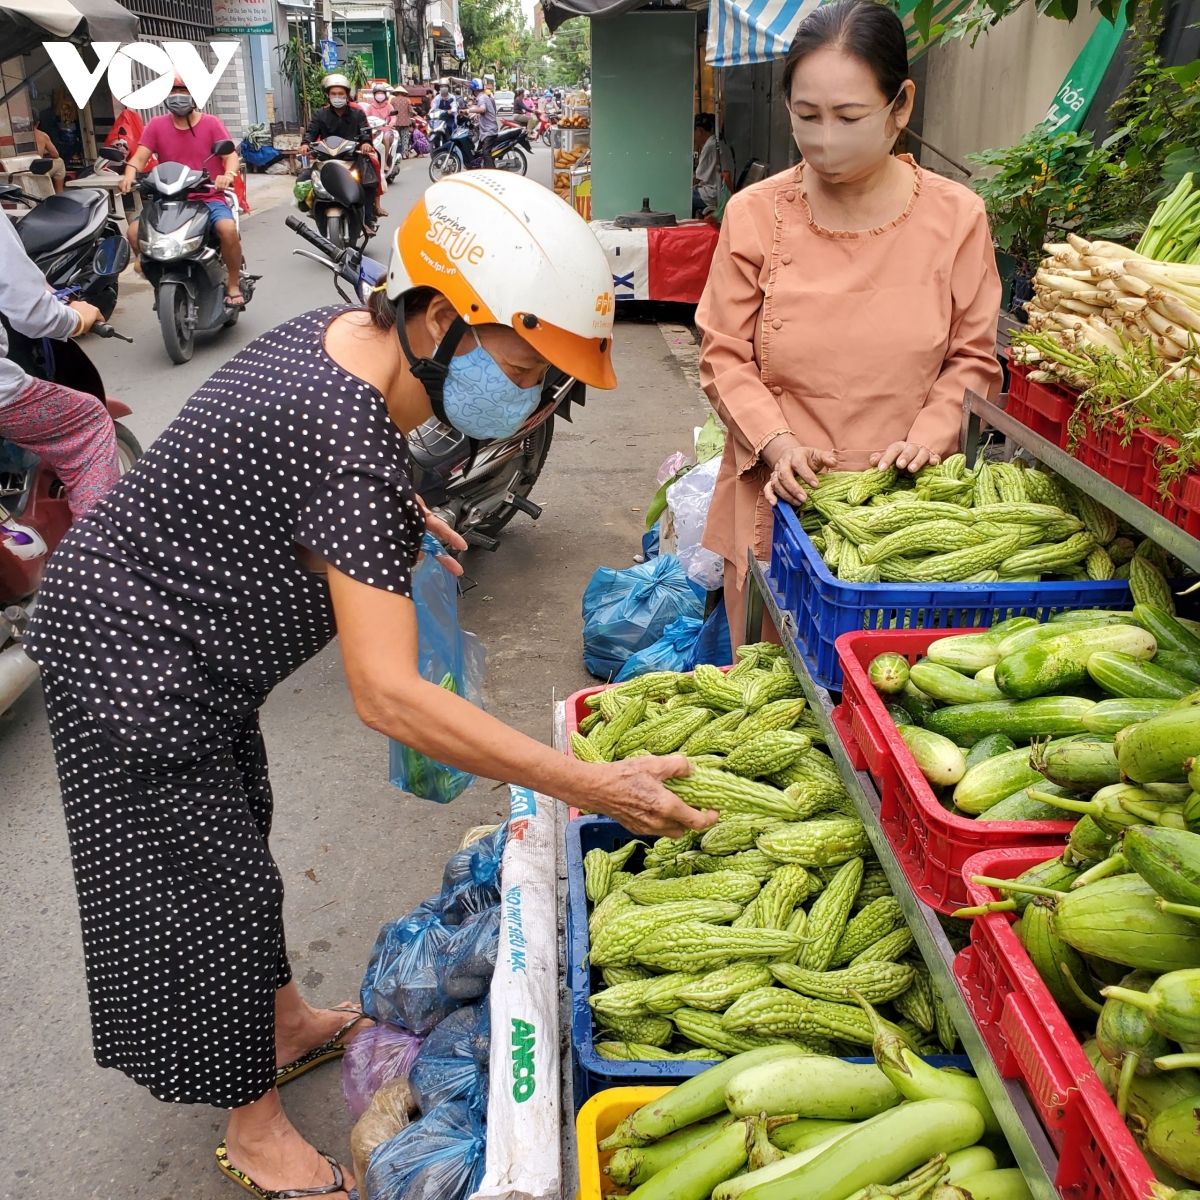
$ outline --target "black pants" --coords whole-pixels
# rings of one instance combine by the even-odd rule
[[[495,169],[495,161],[492,156],[492,150],[496,143],[498,135],[493,134],[484,136],[479,143],[479,153],[482,157],[482,167],[486,169]]]

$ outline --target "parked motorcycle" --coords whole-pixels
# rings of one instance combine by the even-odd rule
[[[384,133],[390,128],[385,120],[376,116],[369,116],[368,120],[372,130],[373,142],[379,161],[385,183],[389,185],[393,182],[399,173],[401,162],[399,138],[394,130],[390,130],[393,135],[389,143]]]
[[[93,270],[98,246],[107,239],[121,236],[120,227],[110,211],[108,193],[101,189],[71,189],[61,194],[39,197],[28,194],[17,183],[0,184],[0,201],[16,203],[29,210],[14,226],[27,253],[55,289],[74,287],[80,281],[86,282],[87,289],[78,296],[99,308],[106,318],[113,313],[118,295],[118,274],[100,275]],[[51,169],[52,159],[34,159],[29,168],[29,174],[42,175]]]
[[[426,503],[472,545],[493,552],[499,545],[498,534],[519,511],[537,520],[542,509],[528,498],[542,471],[552,442],[555,416],[571,421],[571,405],[585,403],[587,389],[575,379],[552,369],[544,385],[542,402],[518,432],[506,440],[478,443],[432,417],[407,436],[414,465],[414,485]],[[364,304],[372,290],[387,277],[385,265],[364,255],[359,249],[334,245],[293,214],[285,223],[315,248],[293,250],[332,271],[337,292],[347,304]]]
[[[212,332],[236,324],[241,310],[225,306],[227,275],[205,199],[227,197],[237,223],[238,207],[233,192],[217,192],[206,173],[178,163],[160,162],[137,185],[143,197],[143,211],[138,223],[138,245],[143,274],[154,287],[155,305],[165,348],[173,363],[189,362],[193,354],[196,334]],[[247,273],[244,263],[238,286],[247,304],[251,301],[258,276]],[[220,158],[234,151],[233,141],[225,140],[213,144],[211,157]]]
[[[35,456],[0,438],[0,714],[10,707],[35,678],[38,670],[24,652],[21,641],[47,561],[70,526],[71,514],[63,485]],[[99,373],[78,340],[31,339],[9,329],[10,357],[35,377],[50,380],[93,395],[103,401],[115,423],[117,446],[122,472],[128,470],[143,452],[135,436],[118,420],[132,412],[128,406],[105,393]],[[115,276],[129,260],[130,250],[124,237],[106,237],[94,251],[93,270],[97,277]],[[86,298],[89,280],[82,278],[75,286],[55,292],[63,300]],[[93,325],[91,332],[97,336],[125,338],[106,322]]]
[[[461,120],[453,131],[443,132],[441,146],[432,150],[429,171],[430,179],[435,182],[459,171],[482,167],[483,157],[480,151],[480,140],[474,128]],[[500,130],[490,150],[490,156],[496,168],[526,175],[528,168],[527,152],[532,154],[532,148],[524,128],[514,125]]]
[[[311,175],[312,191],[310,206],[318,232],[339,249],[359,245],[364,249],[371,236],[366,232],[373,207],[372,198],[361,183],[356,162],[358,150],[353,140],[332,136],[314,144],[311,149],[314,164]]]

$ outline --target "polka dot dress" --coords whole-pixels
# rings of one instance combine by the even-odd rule
[[[50,563],[29,637],[30,654],[41,666],[80,907],[94,1050],[98,1064],[120,1068],[162,1100],[235,1107],[265,1095],[275,1080],[273,992],[290,978],[282,921],[283,884],[268,847],[272,799],[257,711],[272,688],[326,645],[335,633],[327,584],[298,561],[298,545],[366,584],[407,596],[424,523],[410,482],[408,449],[377,391],[335,364],[322,348],[325,328],[340,309],[307,313],[260,337],[210,378],[138,464],[66,537]]]

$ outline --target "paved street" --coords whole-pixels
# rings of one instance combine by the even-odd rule
[[[91,1060],[78,926],[64,829],[40,696],[34,692],[0,721],[0,912],[3,1082],[0,1122],[6,1137],[0,1196],[34,1200],[232,1200],[236,1188],[217,1174],[212,1158],[224,1119],[218,1110],[163,1106],[116,1072],[98,1070]],[[594,396],[572,425],[559,423],[545,476],[533,495],[545,510],[537,524],[518,516],[496,555],[473,553],[465,564],[476,584],[462,602],[463,625],[480,633],[489,651],[487,697],[489,709],[533,736],[549,739],[550,699],[589,684],[580,657],[580,595],[596,565],[625,566],[636,551],[658,464],[674,449],[687,449],[705,406],[684,368],[690,351],[686,337],[649,323],[625,321],[618,329],[616,359],[621,388]],[[387,743],[355,719],[334,645],[284,683],[266,704],[264,719],[276,799],[274,850],[286,882],[289,946],[297,979],[312,1000],[329,1004],[354,996],[377,929],[437,889],[442,865],[468,827],[495,820],[506,800],[491,783],[478,783],[455,804],[443,808],[406,797],[387,783]],[[272,324],[335,298],[327,274],[288,252],[300,242],[285,228],[290,180],[267,184],[278,206],[258,210],[243,227],[249,260],[265,277],[239,326],[199,349],[192,364],[174,368],[165,356],[146,285],[138,279],[125,291],[113,321],[137,343],[89,343],[111,391],[136,409],[130,425],[147,445],[173,417],[188,394],[228,356]],[[327,1067],[289,1086],[284,1095],[289,1112],[319,1146],[346,1157],[349,1122],[341,1096],[338,1067]],[[385,201],[391,229],[426,184],[427,160],[411,161]],[[548,183],[550,151],[538,148],[532,173]]]

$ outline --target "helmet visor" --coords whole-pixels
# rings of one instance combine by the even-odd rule
[[[599,338],[587,338],[538,319],[530,328],[525,314],[514,314],[511,327],[549,363],[587,385],[606,390],[616,388],[617,381],[611,358],[612,340],[610,336]]]

